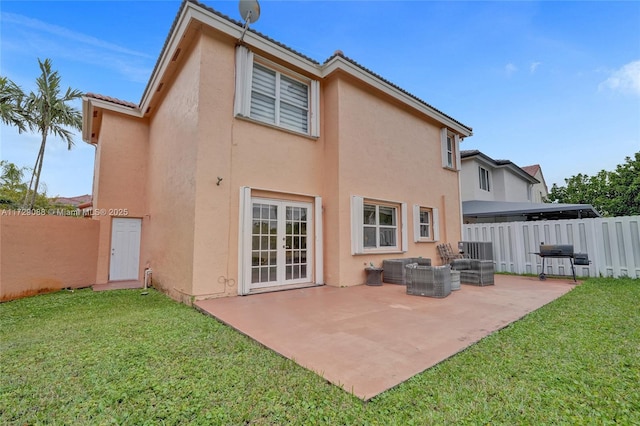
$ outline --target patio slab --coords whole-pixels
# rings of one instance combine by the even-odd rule
[[[363,399],[369,399],[450,357],[486,336],[563,295],[575,287],[574,281],[549,279],[543,282],[531,277],[495,275],[495,286],[481,287],[462,285],[462,289],[443,299],[406,295],[404,286],[387,284],[380,287],[364,286],[341,288],[326,286],[245,296],[197,301],[196,307],[306,368],[318,373],[324,378]]]

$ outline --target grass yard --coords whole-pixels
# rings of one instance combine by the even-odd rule
[[[218,322],[153,290],[145,297],[137,289],[96,293],[89,290],[56,293],[0,304],[0,424],[122,424],[126,425],[241,424],[421,425],[428,424],[640,424],[640,279],[591,279],[559,299],[431,369],[365,403],[329,383]]]

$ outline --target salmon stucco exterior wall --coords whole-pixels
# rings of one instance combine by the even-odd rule
[[[353,286],[365,282],[364,266],[391,257],[430,257],[437,263],[436,243],[460,240],[461,220],[458,164],[443,165],[443,135],[447,135],[454,160],[460,138],[472,135],[470,129],[338,54],[321,65],[249,30],[242,45],[237,44],[243,27],[198,3],[184,2],[139,106],[99,95],[84,97],[85,120],[82,137],[96,147],[93,211],[126,207],[130,218],[141,219],[139,280],[147,267],[152,270],[154,285],[187,304],[195,299],[226,296],[307,285]],[[242,110],[243,84],[257,84],[255,78],[242,80],[244,59],[261,78],[272,78],[290,91],[304,88],[305,125],[299,129],[266,121],[252,109]],[[354,252],[354,243],[364,232],[357,200],[393,213],[393,242],[376,248],[361,247]],[[113,264],[113,216],[93,217],[101,222],[97,282],[108,281]],[[418,208],[425,208],[433,221],[429,237],[418,239]],[[250,92],[246,102],[256,102],[260,95]]]
[[[112,221],[114,217],[137,218],[142,219],[144,229],[148,220],[146,198],[148,151],[148,127],[144,121],[139,121],[123,115],[105,111],[102,118],[103,125],[109,127],[113,131],[100,133],[100,142],[96,146],[96,170],[94,174],[93,207],[93,219],[100,221],[100,228],[96,284],[108,283],[111,254]],[[142,280],[142,267],[137,278]]]
[[[143,233],[148,249],[148,261],[153,271],[153,284],[165,288],[175,299],[192,293],[194,241],[196,237],[196,200],[199,149],[198,124],[200,73],[199,67],[201,48],[200,43],[195,43],[192,47],[186,50],[181,58],[184,63],[182,71],[171,84],[167,83],[163,89],[164,100],[158,107],[150,121],[150,144],[148,162],[149,225],[146,233]]]
[[[441,224],[444,233],[456,241],[460,238],[460,211],[458,201],[458,175],[456,171],[442,168],[439,133],[441,128],[414,113],[399,107],[387,98],[343,75],[338,75],[329,79],[328,86],[335,86],[337,104],[325,109],[336,111],[337,138],[331,143],[336,145],[335,157],[326,159],[327,165],[336,164],[338,169],[332,172],[337,177],[337,186],[326,188],[327,194],[333,194],[340,207],[335,221],[326,225],[328,229],[336,228],[349,230],[351,225],[350,198],[353,194],[368,198],[393,202],[405,202],[408,206],[419,204],[438,208],[448,213]],[[351,256],[351,232],[337,232],[339,248],[336,263],[341,263],[340,271],[335,280],[328,279],[327,283],[338,285],[354,285],[363,283],[363,266],[372,262],[376,265],[381,265],[384,258],[405,256],[399,249],[396,253],[373,253]],[[436,243],[416,243],[409,237],[408,250],[412,257],[423,256],[437,260]],[[407,235],[413,235],[413,224],[409,220]],[[331,263],[327,262],[327,275],[331,277]],[[448,193],[446,197],[442,195],[444,190]]]
[[[12,215],[17,213],[10,210],[3,210],[0,216],[0,302],[17,298],[65,288],[76,288],[87,287],[94,284],[96,276],[96,263],[100,222],[89,219],[46,215],[38,216]]]

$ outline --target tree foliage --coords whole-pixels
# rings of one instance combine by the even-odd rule
[[[603,170],[593,176],[579,174],[565,180],[565,186],[558,186],[554,184],[548,196],[550,202],[577,204],[590,204],[604,216],[624,216],[640,214],[640,152],[636,152],[633,157],[626,157],[624,164],[618,165],[614,171],[607,171]]]
[[[28,167],[19,167],[12,163],[5,160],[0,160],[0,209],[6,210],[9,209],[16,209],[20,208],[27,191],[27,184],[23,181],[25,174],[31,171]],[[52,206],[46,195],[46,191],[42,191],[36,198],[34,205],[34,209],[47,209]]]
[[[24,113],[22,105],[25,95],[21,88],[11,80],[0,75],[0,122],[17,128],[20,133],[26,130]]]
[[[80,111],[72,107],[67,103],[82,96],[82,92],[69,87],[64,95],[60,96],[60,89],[61,77],[57,71],[52,71],[50,58],[43,62],[38,59],[41,74],[36,80],[38,92],[31,92],[26,97],[24,103],[25,114],[28,118],[27,125],[32,132],[38,132],[41,136],[41,145],[24,201],[24,206],[28,208],[34,208],[37,195],[47,139],[49,135],[57,136],[66,141],[69,151],[73,145],[73,135],[71,130],[81,130],[82,124],[82,116]]]

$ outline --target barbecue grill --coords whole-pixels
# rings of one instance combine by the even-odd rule
[[[573,245],[557,245],[541,243],[539,252],[535,253],[542,258],[542,271],[539,275],[540,280],[546,280],[545,269],[545,258],[564,258],[569,259],[571,266],[572,274],[574,282],[576,282],[575,268],[574,265],[589,265],[590,262],[586,253],[574,253],[574,249]]]

